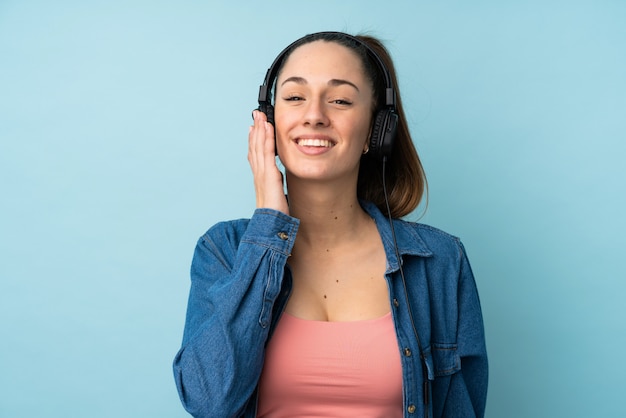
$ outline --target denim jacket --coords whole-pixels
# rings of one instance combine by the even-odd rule
[[[272,209],[257,209],[251,218],[218,223],[198,240],[191,268],[191,286],[182,346],[173,363],[175,380],[183,406],[193,417],[256,417],[257,387],[263,365],[265,348],[286,304],[291,288],[291,275],[287,263],[299,226],[299,220]],[[439,417],[483,417],[486,403],[488,369],[481,308],[474,279],[464,248],[459,239],[426,225],[398,220],[393,221],[397,250],[389,220],[371,203],[361,202],[364,209],[375,221],[386,252],[387,266],[385,275],[402,364],[404,418]]]

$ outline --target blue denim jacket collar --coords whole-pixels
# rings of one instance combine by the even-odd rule
[[[399,261],[394,248],[397,244],[398,252],[402,259],[402,255],[409,255],[425,257],[429,257],[433,255],[432,251],[428,247],[413,227],[409,226],[405,221],[397,219],[392,220],[394,230],[392,231],[389,219],[378,209],[376,205],[368,201],[360,201],[362,208],[374,219],[383,242],[387,257],[387,273],[393,272],[399,269]],[[396,243],[394,243],[393,232],[395,232]]]

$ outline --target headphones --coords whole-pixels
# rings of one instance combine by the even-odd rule
[[[264,113],[267,117],[268,122],[274,124],[274,108],[271,103],[272,97],[271,91],[281,67],[287,55],[297,46],[316,40],[323,40],[330,41],[342,39],[347,39],[364,48],[371,59],[376,63],[385,82],[385,103],[376,113],[373,120],[369,146],[369,154],[382,159],[391,155],[398,125],[398,116],[396,108],[396,96],[390,74],[379,55],[368,45],[354,36],[340,32],[317,32],[303,37],[295,41],[285,48],[276,58],[267,72],[263,84],[260,86],[258,100],[259,105],[258,110]]]

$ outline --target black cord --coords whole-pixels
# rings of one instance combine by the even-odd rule
[[[419,336],[416,328],[409,297],[405,278],[396,238],[392,215],[391,214],[387,191],[386,184],[386,168],[387,156],[384,156],[382,162],[382,180],[385,202],[393,240],[395,252],[399,267],[405,297],[412,328],[415,335],[418,346],[420,358],[422,362],[422,366],[424,385],[424,406],[425,404],[424,414],[425,418],[428,418],[429,414],[429,408],[428,408],[430,393],[430,383],[428,376],[426,361]]]

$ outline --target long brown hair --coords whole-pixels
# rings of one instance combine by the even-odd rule
[[[406,216],[416,209],[427,191],[427,182],[424,170],[411,137],[403,107],[394,64],[388,51],[381,41],[375,37],[364,35],[358,35],[357,38],[373,49],[383,62],[390,76],[396,95],[396,112],[398,116],[398,125],[393,150],[386,163],[385,180],[389,203],[390,215],[395,218]],[[387,214],[387,210],[382,182],[382,169],[381,162],[375,158],[369,157],[366,153],[361,161],[357,190],[358,196],[366,200],[372,201],[382,212]],[[378,80],[374,78],[374,87],[377,103],[384,103],[384,85],[378,76]],[[365,65],[366,71],[371,72],[372,64]]]

